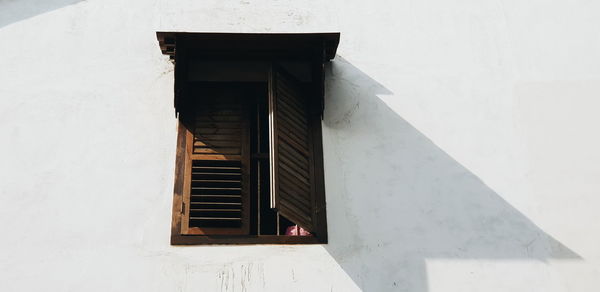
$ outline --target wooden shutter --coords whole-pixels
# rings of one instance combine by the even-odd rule
[[[310,107],[315,105],[316,99],[310,99],[311,95],[303,90],[301,83],[277,65],[272,67],[269,77],[269,111],[270,145],[271,207],[276,209],[283,216],[324,239],[326,235],[324,189],[323,184],[322,161],[321,126],[319,114],[310,114]]]
[[[249,234],[249,228],[249,137],[249,128],[248,115],[243,102],[240,98],[217,96],[213,97],[202,97],[201,103],[194,105],[195,110],[188,119],[186,172],[184,184],[184,200],[181,234]]]

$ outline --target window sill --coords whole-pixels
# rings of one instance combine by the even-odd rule
[[[210,236],[203,235],[205,236],[192,235],[190,236],[182,235],[171,236],[171,245],[204,245],[235,244],[244,245],[267,244],[326,244],[328,241],[312,236],[282,236],[270,235],[254,236],[250,235],[238,236],[233,236],[229,235],[225,236],[220,236],[216,235]]]

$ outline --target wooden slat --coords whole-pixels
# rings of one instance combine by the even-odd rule
[[[192,176],[192,181],[203,179],[226,179],[230,180],[241,181],[241,174],[229,173],[194,173]]]
[[[241,141],[241,139],[240,135],[230,135],[210,134],[200,134],[195,136],[197,142],[198,141]]]
[[[285,214],[284,216],[296,223],[300,226],[308,230],[312,230],[312,223],[311,214],[301,210],[296,205],[290,204],[289,200],[282,199],[278,207],[278,211],[283,214]]]
[[[298,115],[301,120],[306,120],[306,117],[302,114],[304,114],[308,111],[307,106],[305,101],[300,99],[293,98],[290,94],[283,92],[282,91],[280,103],[284,104],[289,111],[297,112]]]
[[[288,83],[285,79],[292,77],[288,75],[287,77],[283,74],[278,74],[279,79],[277,84],[278,90],[280,95],[291,100],[296,104],[298,108],[305,108],[305,101],[300,97],[302,94],[300,89],[296,88],[289,82]]]
[[[300,113],[298,112],[293,110],[288,107],[283,103],[281,103],[280,110],[281,108],[280,114],[280,118],[285,118],[290,124],[295,126],[300,130],[304,132],[307,132],[307,121],[296,116]],[[303,114],[306,112],[300,112]]]
[[[308,142],[306,138],[307,137],[302,137],[302,133],[305,133],[302,131],[295,130],[291,128],[290,128],[284,120],[280,120],[279,127],[279,129],[280,135],[284,135],[288,138],[294,141],[300,147],[300,151],[303,152],[307,152],[305,151],[301,151],[308,149]]]
[[[291,184],[291,187],[298,189],[301,191],[306,192],[310,192],[310,186],[306,183],[308,182],[304,181],[298,179],[289,173],[287,170],[284,169],[281,171],[280,178],[288,182],[288,184]]]
[[[287,171],[290,175],[296,179],[300,180],[300,181],[305,183],[310,184],[310,178],[307,173],[299,170],[290,165],[288,165],[285,161],[281,161],[278,166],[280,170]]]
[[[304,105],[300,105],[296,102],[288,99],[291,99],[285,95],[287,95],[288,94],[284,95],[282,99],[281,99],[284,104],[285,102],[285,105],[300,113],[304,112],[307,110],[302,106]]]
[[[304,133],[301,131],[295,130],[289,127],[287,123],[287,122],[283,120],[284,119],[280,120],[280,126],[279,128],[280,132],[284,134],[295,142],[304,149],[307,149],[308,146],[306,137],[302,137],[301,133]]]
[[[299,174],[295,169],[291,168],[287,165],[285,163],[281,163],[279,166],[280,171],[282,172],[286,172],[287,176],[289,180],[296,180],[298,185],[299,184],[303,184],[308,186],[311,184],[310,183],[309,179],[304,176],[307,174]]]
[[[192,159],[205,160],[222,160],[226,161],[231,160],[239,160],[243,157],[240,155],[233,155],[213,154],[191,154]]]
[[[235,173],[235,169],[228,170],[222,169],[218,170],[214,169],[208,169],[205,171],[198,171],[193,173],[193,180],[200,179],[219,179],[240,180],[241,178],[241,174],[239,173]]]
[[[214,195],[212,196],[219,195],[240,195],[240,190],[235,190],[215,189],[209,189],[203,188],[205,189],[198,189],[196,188],[192,190],[194,191],[191,196],[198,195]]]
[[[279,104],[283,106],[285,108],[283,110],[288,114],[292,114],[293,112],[300,122],[307,124],[307,120],[306,116],[304,116],[307,112],[308,111],[307,106],[306,104],[298,104],[297,100],[294,99],[283,95],[280,101],[279,100]]]
[[[285,199],[294,205],[301,209],[306,213],[310,214],[311,210],[311,205],[310,201],[306,200],[302,200],[302,196],[299,196],[298,193],[289,193],[285,191],[284,190],[281,194],[283,195]]]
[[[292,132],[296,133],[297,136],[302,137],[306,137],[305,135],[307,132],[306,128],[301,127],[296,123],[291,122],[289,119],[283,116],[279,119],[279,123],[281,123],[280,127],[284,130],[288,132]]]
[[[309,160],[303,154],[299,152],[289,145],[285,143],[281,143],[279,149],[280,147],[281,151],[293,157],[295,161],[298,161],[298,163],[303,165],[307,165],[309,164]]]
[[[224,206],[233,205],[241,205],[241,203],[233,202],[192,202],[191,205],[226,205]]]
[[[190,217],[191,220],[235,220],[239,221],[243,219],[240,218],[236,218],[222,217]]]
[[[216,128],[195,128],[194,134],[199,135],[213,134],[228,135],[232,135],[232,134],[236,135],[236,136],[241,134],[242,130],[240,129],[228,129],[220,128],[222,129]]]
[[[195,140],[193,146],[196,147],[235,147],[239,150],[240,143],[237,141],[221,141],[201,140]]]
[[[286,132],[282,131],[280,131],[278,137],[279,135],[279,143],[286,143],[301,154],[305,156],[309,156],[310,155],[309,148],[308,150],[306,146],[303,146],[299,144],[293,139],[288,136]]]
[[[279,156],[282,165],[288,166],[292,171],[295,174],[301,175],[303,178],[307,178],[306,179],[307,184],[308,182],[309,175],[308,174],[309,170],[307,170],[308,167],[304,165],[298,164],[291,160],[285,155],[282,152]],[[282,168],[286,170],[288,169],[284,168]]]
[[[197,154],[241,154],[241,149],[237,148],[222,148],[212,147],[208,148],[200,147],[194,147],[194,153]]]
[[[240,177],[230,176],[225,176],[221,175],[218,177],[214,177],[210,179],[193,177],[191,181],[192,181],[193,184],[198,184],[203,186],[216,185],[228,185],[235,184],[240,185],[242,181]]]
[[[192,190],[226,190],[241,190],[241,186],[240,188],[235,188],[221,187],[223,188],[215,187],[192,187]]]
[[[193,197],[206,198],[228,198],[240,198],[241,196],[242,195],[224,194],[205,194],[203,195],[195,194],[190,195]]]
[[[206,212],[238,212],[242,209],[215,209],[197,208],[192,208],[191,211]]]
[[[225,173],[240,174],[239,172],[241,169],[241,167],[233,166],[192,166],[192,170],[195,172],[204,173],[208,172],[217,173]]]
[[[309,165],[309,163],[307,159],[300,154],[294,150],[290,150],[286,147],[289,147],[287,146],[283,147],[280,147],[281,156],[285,156],[288,159],[292,161],[296,165],[302,168],[303,170],[308,171]]]
[[[308,127],[307,118],[300,115],[306,115],[307,111],[306,110],[298,111],[290,107],[285,101],[286,100],[281,100],[280,104],[280,108],[281,118],[285,118],[289,120],[291,125],[293,124],[299,127],[299,129],[306,132]]]

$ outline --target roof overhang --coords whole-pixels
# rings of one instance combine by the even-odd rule
[[[205,32],[156,32],[162,53],[174,59],[177,52],[177,47],[184,43],[188,53],[200,56],[205,55],[212,57],[221,54],[226,54],[236,56],[259,58],[269,56],[275,56],[301,58],[312,58],[317,57],[326,62],[334,58],[340,38],[340,33],[336,32],[328,33],[227,33]]]
[[[169,56],[175,63],[175,86],[174,102],[176,113],[182,108],[186,96],[187,76],[188,72],[187,68],[189,60],[208,60],[212,61],[225,60],[253,60],[273,62],[286,61],[307,61],[312,67],[313,80],[321,80],[314,83],[315,93],[314,97],[319,99],[321,114],[324,106],[324,63],[329,61],[335,57],[341,34],[336,32],[330,33],[226,33],[204,32],[156,32],[162,53]]]

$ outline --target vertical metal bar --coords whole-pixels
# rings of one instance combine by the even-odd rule
[[[277,203],[276,205],[278,188],[279,183],[277,182],[278,162],[278,157],[277,159],[278,152],[276,140],[278,128],[276,115],[277,111],[276,94],[276,82],[274,65],[272,62],[268,77],[268,98],[269,134],[269,160],[270,166],[269,170],[270,174],[270,208],[277,208]]]
[[[280,233],[280,215],[278,210],[276,217],[276,219],[277,233],[276,233],[279,237]]]
[[[261,236],[261,202],[262,198],[261,193],[261,160],[256,158],[257,164],[257,172],[256,170],[257,176],[257,234]],[[261,153],[260,144],[261,133],[260,128],[260,102],[257,102],[256,111],[257,140],[256,138],[257,153]]]

